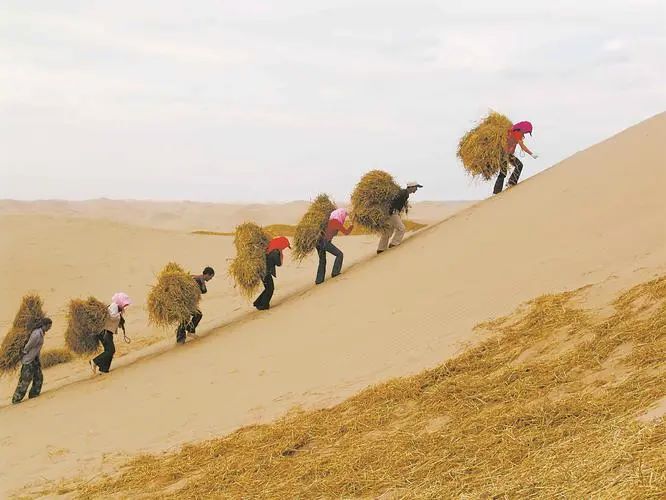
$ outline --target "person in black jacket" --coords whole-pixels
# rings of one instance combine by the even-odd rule
[[[201,311],[198,308],[193,314],[189,322],[184,322],[179,325],[176,332],[176,339],[177,343],[184,344],[186,339],[186,334],[196,334],[196,328],[201,320],[203,315]],[[201,275],[192,276],[192,277],[199,287],[202,294],[208,293],[207,292],[206,282],[210,281],[215,275],[214,269],[211,267],[205,267]]]
[[[388,230],[382,234],[377,250],[378,255],[387,249],[396,246],[400,244],[405,234],[405,227],[400,216],[401,211],[407,211],[409,195],[416,192],[418,188],[424,187],[416,182],[409,182],[405,189],[401,189],[397,196],[392,201],[389,212],[390,217],[389,222],[390,226]],[[391,238],[390,245],[388,244]]]
[[[274,291],[274,282],[273,278],[276,277],[276,267],[282,265],[283,259],[283,250],[290,247],[289,240],[285,237],[276,237],[271,240],[266,251],[266,273],[263,279],[264,290],[262,292],[253,303],[254,307],[259,310],[269,310],[270,304]]]

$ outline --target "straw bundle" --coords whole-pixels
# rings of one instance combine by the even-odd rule
[[[456,156],[461,160],[466,171],[473,177],[480,177],[487,181],[496,176],[502,167],[506,167],[507,159],[505,149],[507,138],[507,134],[512,125],[511,121],[504,115],[491,111],[478,125],[468,132],[460,139]]]
[[[261,227],[252,222],[246,222],[236,227],[234,241],[236,256],[230,264],[228,272],[244,297],[250,299],[261,283],[266,273],[266,251],[270,238]]]
[[[390,206],[394,198],[398,195],[400,188],[391,175],[381,170],[374,170],[365,174],[357,184],[351,196],[352,206],[355,222],[374,233],[381,233],[387,230]]]
[[[65,334],[65,345],[73,352],[80,355],[86,355],[91,354],[97,351],[99,342],[96,335],[103,331],[105,322],[108,317],[108,310],[105,304],[91,296],[87,300],[79,299],[74,299],[70,301],[67,318],[68,322]]]
[[[614,304],[614,314],[597,318],[596,311],[579,309],[579,291],[541,296],[512,315],[488,324],[497,334],[436,368],[374,386],[332,408],[292,413],[272,424],[250,426],[225,437],[186,446],[169,454],[139,455],[118,473],[93,482],[83,478],[66,486],[83,498],[139,496],[147,491],[163,498],[229,497],[234,498],[373,498],[385,497],[418,498],[663,498],[666,487],[666,420],[641,421],[637,417],[666,394],[663,363],[666,352],[666,276],[629,289]],[[52,483],[53,492],[64,485]]]
[[[69,350],[62,348],[58,348],[47,350],[42,352],[40,356],[40,362],[43,369],[49,368],[53,366],[71,361],[74,358],[72,354]]]
[[[31,332],[40,326],[42,321],[45,317],[42,301],[38,294],[31,294],[23,297],[22,301],[11,328],[4,338],[0,347],[0,374],[8,374],[14,371],[20,364],[22,356],[22,350],[27,342]]]
[[[328,223],[330,215],[337,207],[326,194],[320,194],[315,199],[297,225],[294,237],[294,243],[292,255],[296,260],[300,261],[313,251],[324,232]]]
[[[152,288],[148,296],[147,303],[150,323],[161,327],[188,322],[197,310],[201,295],[200,289],[192,276],[176,263],[170,261],[157,276],[157,282]]]

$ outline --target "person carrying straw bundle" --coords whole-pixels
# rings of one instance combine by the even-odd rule
[[[333,278],[339,275],[341,271],[344,257],[343,252],[332,243],[332,239],[340,232],[346,235],[350,234],[353,229],[353,220],[350,228],[345,228],[344,224],[348,216],[347,210],[343,208],[335,209],[330,215],[328,223],[324,232],[316,246],[319,258],[319,262],[315,284],[320,284],[324,282],[326,270],[326,252],[331,253],[335,258],[331,276]]]
[[[40,320],[39,326],[32,331],[27,342],[22,350],[21,367],[18,384],[12,398],[12,403],[17,404],[22,401],[29,387],[30,389],[28,396],[30,400],[40,395],[43,382],[43,377],[40,359],[40,355],[44,342],[45,335],[50,329],[52,325],[52,320],[47,317]]]
[[[397,246],[402,242],[406,229],[400,215],[403,210],[407,212],[409,195],[415,193],[418,189],[424,186],[414,181],[408,182],[405,189],[401,189],[391,202],[389,209],[389,224],[387,229],[383,231],[379,243],[377,250],[377,254],[384,252],[387,248],[391,248]]]
[[[178,327],[176,333],[176,342],[180,344],[184,344],[186,340],[186,334],[194,335],[196,333],[196,329],[203,316],[201,310],[197,308],[193,313],[189,321],[187,322],[181,322]],[[199,288],[201,294],[207,293],[206,283],[214,277],[215,273],[212,267],[206,266],[201,275],[191,276]]]
[[[282,265],[283,259],[283,251],[287,248],[291,248],[289,241],[285,236],[279,236],[270,240],[266,249],[265,254],[266,271],[262,281],[264,289],[254,302],[253,305],[258,310],[269,310],[270,304],[274,291],[274,282],[273,278],[276,277],[276,267]]]
[[[522,163],[515,155],[516,146],[519,146],[525,153],[529,154],[532,158],[537,159],[538,155],[534,153],[525,145],[523,141],[525,134],[529,133],[531,135],[533,129],[532,124],[528,121],[524,121],[514,124],[507,132],[507,138],[504,150],[505,157],[500,169],[497,179],[494,186],[493,194],[499,194],[503,189],[504,183],[507,173],[507,163],[514,167],[506,187],[509,188],[517,184],[523,167]]]
[[[126,309],[133,303],[127,294],[122,292],[119,292],[114,294],[108,307],[108,316],[103,327],[103,331],[96,336],[103,347],[104,351],[94,358],[89,361],[93,374],[102,373],[108,373],[115,351],[114,335],[117,333],[118,328],[124,329],[125,320],[123,314]]]

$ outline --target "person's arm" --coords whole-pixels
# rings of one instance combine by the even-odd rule
[[[207,293],[207,289],[205,280],[202,275],[195,278],[195,280],[199,287],[202,294],[206,294]]]
[[[36,344],[38,341],[38,336],[40,335],[38,330],[34,330],[31,334],[28,341],[23,349],[23,354],[27,354]]]
[[[536,159],[539,156],[535,154],[524,144],[523,140],[520,140],[518,143],[521,148],[523,151],[531,156]]]
[[[349,228],[345,228],[345,226],[339,221],[335,219],[332,222],[333,228],[341,232],[343,233],[341,234],[348,235],[353,229],[353,222],[352,224]]]

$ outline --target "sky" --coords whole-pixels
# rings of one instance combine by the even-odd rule
[[[492,108],[516,121],[531,120],[535,134],[525,142],[540,158],[523,158],[524,178],[546,169],[567,157],[666,109],[666,3],[662,0],[570,0],[529,2],[388,0],[173,1],[3,0],[0,4],[0,199],[81,199],[100,198],[250,202],[311,199],[320,191],[345,200],[362,174],[376,167],[390,171],[400,183],[415,180],[426,186],[416,195],[423,200],[477,199],[488,196],[493,186],[469,179],[454,155],[459,137]]]

